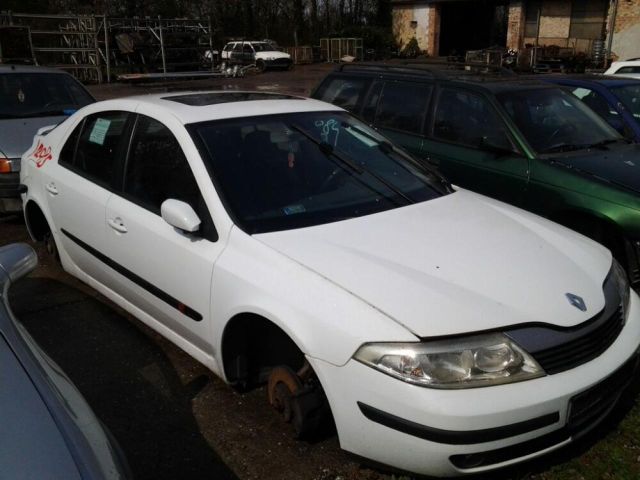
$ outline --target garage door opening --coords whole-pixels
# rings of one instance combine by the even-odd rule
[[[440,56],[463,56],[467,50],[477,50],[495,46],[506,46],[508,19],[508,5],[506,1],[477,0],[475,1],[467,1],[443,2],[440,6],[441,10],[440,47],[439,52]]]

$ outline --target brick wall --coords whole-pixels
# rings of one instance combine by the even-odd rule
[[[614,58],[621,60],[640,57],[640,0],[618,0],[618,6],[615,24],[613,31],[613,38],[611,52]]]
[[[394,37],[396,41],[402,49],[414,36],[418,42],[419,48],[424,51],[428,50],[430,33],[429,22],[429,8],[426,4],[418,2],[417,4],[407,5],[395,5],[392,12],[392,25]]]
[[[429,27],[427,33],[427,46],[426,50],[428,55],[433,56],[439,56],[440,23],[440,4],[430,4],[427,11]]]
[[[507,48],[517,50],[521,49],[523,45],[525,19],[524,0],[512,0],[509,4],[507,39]]]

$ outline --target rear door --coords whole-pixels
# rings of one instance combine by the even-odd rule
[[[457,185],[516,205],[522,204],[528,180],[528,159],[520,154],[501,116],[486,96],[473,91],[451,87],[446,87],[439,90],[433,112],[427,130],[429,134],[424,140],[422,157],[435,164],[447,179]]]
[[[61,244],[72,260],[82,271],[101,282],[105,279],[104,269],[99,258],[107,249],[105,239],[105,207],[112,194],[114,182],[118,174],[119,163],[128,145],[128,131],[132,114],[124,111],[107,111],[89,115],[75,126],[60,152],[57,169],[49,169],[44,183],[49,206],[53,217],[56,239]]]
[[[396,144],[417,157],[421,155],[423,144],[423,133],[426,119],[426,115],[433,89],[432,84],[423,82],[414,82],[388,79],[376,81],[372,86],[364,103],[361,116],[366,121],[382,132]]]
[[[113,262],[112,288],[136,306],[161,324],[160,329],[167,328],[201,350],[211,354],[212,342],[210,335],[210,302],[213,265],[222,248],[194,175],[182,147],[174,134],[165,124],[148,116],[138,115],[126,164],[122,189],[109,198],[106,210],[106,236],[109,246],[109,256]],[[200,231],[194,235],[181,232],[164,221],[160,215],[161,203],[170,198],[183,201],[191,205],[201,219]]]

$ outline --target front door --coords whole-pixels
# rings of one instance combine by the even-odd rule
[[[106,210],[106,235],[109,242],[109,255],[115,264],[112,288],[159,323],[155,328],[161,331],[168,329],[200,350],[210,355],[212,351],[210,308],[213,265],[222,248],[214,232],[212,223],[193,173],[179,143],[168,127],[156,120],[139,114],[126,164],[122,191],[114,194],[109,200]],[[190,204],[201,219],[200,231],[194,234],[182,232],[165,222],[160,214],[161,204],[170,197]]]
[[[437,166],[443,175],[454,184],[516,205],[522,205],[527,184],[529,161],[525,156],[519,154],[499,114],[485,97],[477,93],[455,88],[443,88],[439,93],[428,135],[423,144],[422,158]]]

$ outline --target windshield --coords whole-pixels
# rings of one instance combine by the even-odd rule
[[[617,96],[623,104],[635,118],[636,122],[640,123],[640,84],[635,84],[621,87],[617,87],[614,89]]]
[[[554,88],[535,89],[506,92],[496,95],[499,101],[518,127],[529,143],[537,152],[541,154],[582,149],[614,142],[622,139],[618,133],[581,101],[563,90]]]
[[[252,43],[252,47],[253,46],[255,51],[257,52],[266,51],[273,51],[277,50],[270,44],[265,42],[261,42],[259,43]]]
[[[84,106],[95,101],[75,79],[66,74],[46,73],[11,73],[0,75],[0,119],[67,115]]]
[[[229,212],[241,228],[249,233],[261,233],[327,223],[370,214],[425,201],[442,195],[449,190],[440,178],[394,147],[374,131],[344,112],[316,112],[266,116],[202,123],[189,127],[196,141],[204,144],[212,176]]]

